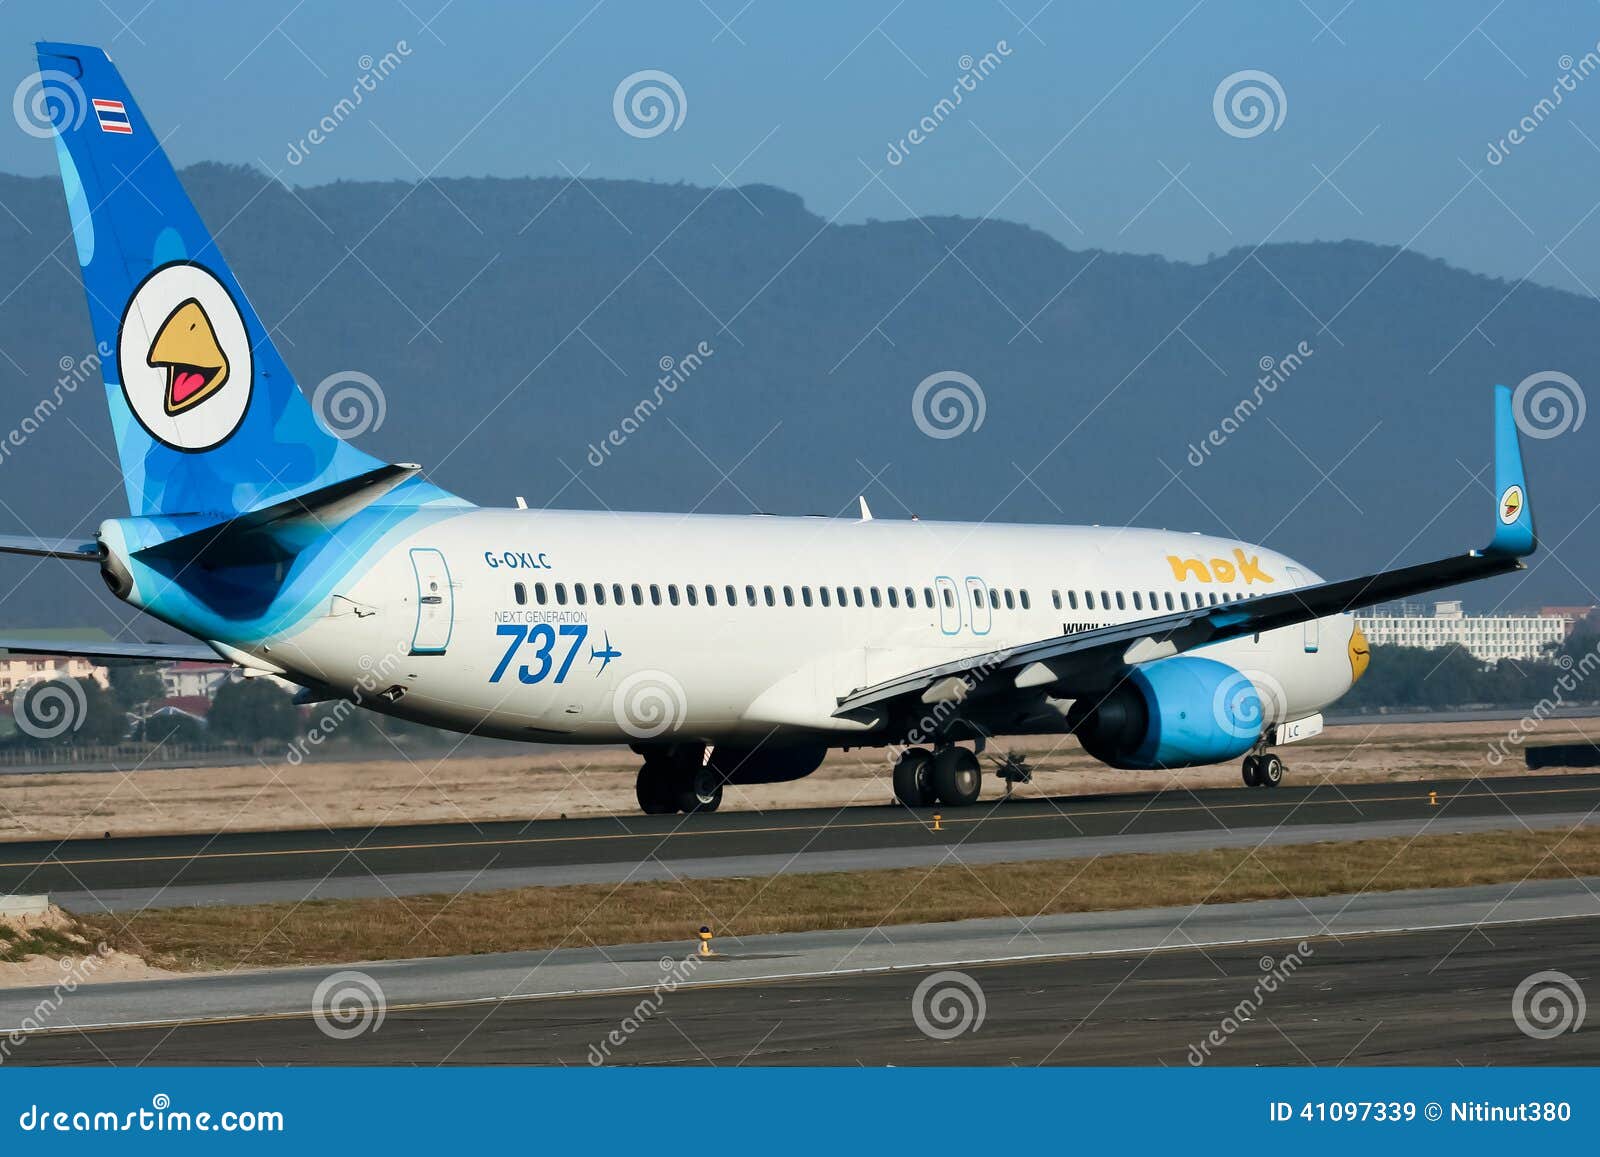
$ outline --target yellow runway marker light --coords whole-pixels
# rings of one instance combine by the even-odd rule
[[[932,831],[938,832],[943,830],[942,827],[942,817],[940,813],[934,813],[932,817],[933,822]]]
[[[710,956],[714,954],[711,946],[712,932],[708,926],[702,926],[697,934],[699,942],[698,954],[702,956]]]
[[[1438,795],[1437,791],[1429,791],[1430,802],[1430,806],[1438,806]]]

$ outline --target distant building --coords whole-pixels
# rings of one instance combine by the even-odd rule
[[[168,664],[160,672],[167,700],[176,700],[202,698],[209,701],[222,684],[233,681],[241,677],[240,669],[230,663],[218,662],[183,661]]]
[[[1464,614],[1460,600],[1434,602],[1431,610],[1425,604],[1405,603],[1381,605],[1356,615],[1357,622],[1372,645],[1404,646],[1430,649],[1458,645],[1486,663],[1507,659],[1526,660],[1546,658],[1566,640],[1573,620],[1564,614],[1533,614],[1478,616]],[[1574,608],[1551,608],[1566,611]]]
[[[1545,606],[1540,608],[1538,613],[1542,617],[1558,617],[1567,620],[1567,633],[1569,637],[1575,625],[1588,619],[1598,609],[1593,605],[1574,605],[1572,606]]]
[[[64,678],[92,678],[103,688],[109,684],[106,668],[94,664],[92,660],[76,657],[41,655],[16,656],[8,654],[0,657],[0,694],[8,695],[22,685]]]

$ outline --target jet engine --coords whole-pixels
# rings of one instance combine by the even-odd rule
[[[1260,738],[1266,723],[1261,695],[1248,675],[1226,664],[1198,656],[1182,655],[1137,666],[1109,695],[1077,699],[1068,715],[1069,725],[1089,755],[1118,769],[1142,770],[1187,767],[1225,762],[1248,752]]]

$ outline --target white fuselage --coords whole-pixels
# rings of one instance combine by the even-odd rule
[[[364,701],[388,690],[395,714],[456,729],[510,738],[589,743],[759,740],[779,733],[846,745],[887,742],[859,720],[835,718],[838,699],[853,690],[946,661],[1193,605],[1285,591],[1319,578],[1278,552],[1230,540],[1161,530],[747,516],[700,516],[474,509],[442,519],[372,555],[295,633],[248,649],[293,675],[360,693]],[[1346,649],[1354,620],[1344,615],[1209,646],[1198,652],[1242,669],[1258,684],[1271,723],[1309,716],[1342,695],[1353,681]],[[1028,721],[1028,730],[1049,730],[1057,712]]]

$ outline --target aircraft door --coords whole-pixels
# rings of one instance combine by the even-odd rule
[[[417,589],[417,618],[411,650],[411,654],[444,654],[453,629],[453,595],[448,567],[441,551],[431,548],[413,548],[410,553]]]
[[[965,580],[968,601],[971,607],[971,617],[970,622],[972,633],[980,636],[988,634],[992,627],[992,610],[988,586],[980,577],[968,575]]]
[[[942,634],[952,636],[960,632],[962,624],[962,615],[957,587],[953,579],[946,576],[937,576],[934,585]]]
[[[1304,651],[1308,653],[1318,653],[1320,646],[1320,620],[1313,619],[1303,623],[1303,641]],[[1286,568],[1289,577],[1296,589],[1306,585],[1305,575],[1297,568],[1292,566]]]

